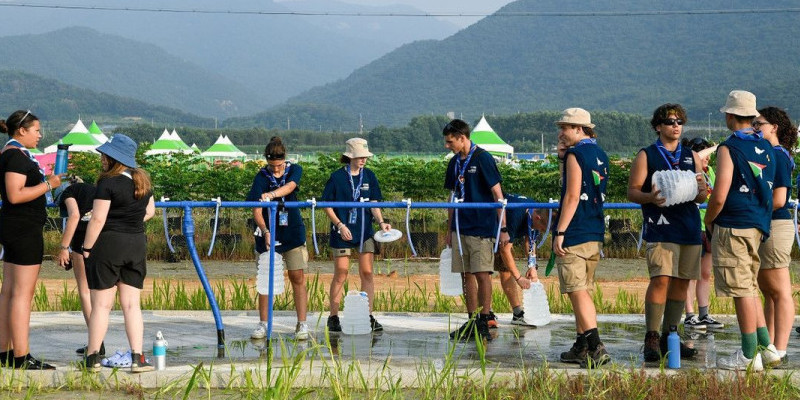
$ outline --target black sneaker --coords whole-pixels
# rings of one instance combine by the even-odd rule
[[[13,361],[13,350],[11,350],[4,352],[0,352],[0,367],[4,367],[12,365]]]
[[[560,358],[561,362],[567,363],[580,364],[587,358],[588,347],[581,347],[577,342],[572,345],[569,351],[563,352],[561,353]]]
[[[133,373],[137,373],[153,371],[154,367],[145,359],[144,354],[136,353],[132,353],[131,356],[132,357],[131,370],[129,370]]]
[[[645,362],[656,362],[660,361],[661,357],[660,342],[660,334],[656,331],[648,331],[646,334],[643,349],[643,356]]]
[[[458,329],[450,333],[450,339],[455,340],[471,340],[474,336],[474,321],[475,320],[471,319],[466,322]]]
[[[383,326],[379,323],[377,321],[371,314],[370,317],[370,324],[373,332],[376,332],[383,331]]]
[[[724,328],[724,324],[714,319],[709,315],[708,314],[704,316],[698,321],[703,324],[709,329],[720,329]]]
[[[87,350],[88,350],[88,345],[87,345],[80,348],[76,349],[76,354],[81,355],[85,355]],[[101,358],[105,356],[105,349],[104,342],[101,342],[100,350],[97,353]]]
[[[491,335],[489,331],[489,321],[491,321],[491,316],[489,315],[483,316],[485,315],[480,315],[478,319],[476,320],[476,324],[477,332],[479,336],[487,341],[491,341],[492,339]]]
[[[512,318],[511,325],[524,326],[532,327],[536,326],[532,324],[525,320],[525,315],[524,311],[520,311],[520,313],[518,314],[514,313]]]
[[[583,368],[594,368],[602,365],[608,363],[611,359],[610,355],[605,348],[604,344],[600,343],[594,351],[588,351],[586,357],[581,361],[580,366]]]
[[[689,359],[695,356],[698,352],[696,349],[686,346],[681,340],[680,345],[680,359]],[[666,355],[668,351],[667,338],[667,334],[661,337],[659,342],[661,354]]]
[[[94,353],[89,355],[84,356],[83,360],[78,363],[78,368],[83,369],[87,371],[94,372],[98,372],[102,369],[102,365],[100,361],[102,357],[98,353]]]
[[[338,315],[330,315],[327,321],[327,327],[329,331],[330,332],[340,332],[343,330],[342,329]]]
[[[55,370],[56,368],[49,364],[40,361],[36,359],[29,354],[18,358],[15,357],[12,364],[14,369],[37,370]]]

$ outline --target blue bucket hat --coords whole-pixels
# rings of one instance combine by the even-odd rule
[[[135,156],[138,146],[131,138],[123,134],[115,134],[105,143],[96,148],[97,151],[105,155],[130,168],[137,168]]]

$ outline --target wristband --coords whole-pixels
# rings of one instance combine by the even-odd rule
[[[508,233],[508,228],[504,226],[505,227],[501,227],[500,232],[504,233]]]
[[[52,187],[50,183],[45,179],[44,183],[46,184],[48,191],[52,191]]]
[[[518,282],[520,278],[521,280],[522,276],[521,275],[515,278],[515,282]]]
[[[92,249],[93,248],[87,248],[83,246],[81,246],[81,248],[82,252],[89,253],[91,253]]]
[[[560,231],[556,230],[554,233],[554,236],[563,236],[565,235],[565,231]]]
[[[60,249],[63,250],[69,250],[69,246],[66,246],[60,245]]]

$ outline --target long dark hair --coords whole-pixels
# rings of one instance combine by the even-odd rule
[[[0,120],[0,133],[7,133],[12,138],[19,128],[27,128],[31,126],[34,121],[38,121],[40,119],[30,112],[30,110],[17,110],[10,115],[6,120]]]
[[[793,124],[787,113],[782,109],[775,107],[768,107],[758,110],[759,114],[771,124],[778,126],[777,137],[781,146],[792,154],[797,143],[797,129]]]
[[[286,149],[282,141],[281,137],[275,136],[270,139],[270,142],[266,146],[264,151],[264,155],[267,160],[285,160],[286,156]]]

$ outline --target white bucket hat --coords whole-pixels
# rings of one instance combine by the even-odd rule
[[[733,90],[728,95],[725,106],[720,108],[720,112],[727,113],[744,117],[754,117],[758,115],[758,112],[756,106],[756,96],[751,92],[740,90]]]
[[[589,112],[581,108],[569,108],[563,111],[561,119],[555,122],[556,125],[572,125],[593,128],[596,126],[591,123],[591,117]]]
[[[366,140],[362,138],[352,138],[346,141],[346,151],[342,154],[345,156],[352,159],[355,158],[370,157],[374,155],[368,150],[368,145]]]

